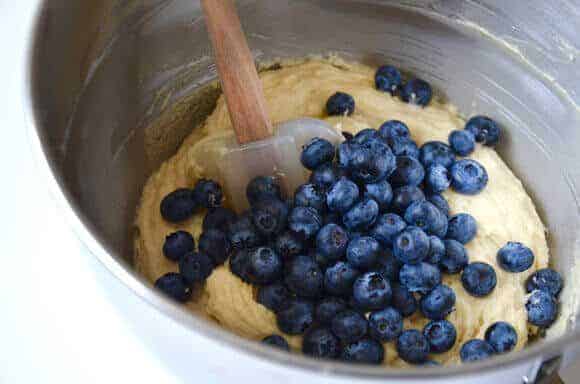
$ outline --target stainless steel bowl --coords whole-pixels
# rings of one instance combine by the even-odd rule
[[[231,335],[203,319],[189,315],[157,294],[131,267],[133,220],[140,193],[147,176],[178,147],[179,143],[211,109],[215,94],[206,85],[216,78],[198,1],[186,0],[105,0],[86,2],[70,0],[46,0],[39,6],[29,64],[29,100],[34,119],[31,139],[58,201],[80,237],[94,253],[119,279],[147,301],[188,328],[192,335],[206,335],[210,340],[225,343],[234,351],[242,351],[252,364],[260,365],[265,360],[276,363],[271,369],[277,376],[337,382],[388,378],[405,382],[447,382],[452,379],[473,382],[534,380],[542,363],[550,361],[550,368],[572,361],[580,341],[580,332],[577,327],[578,293],[574,281],[579,281],[577,262],[580,252],[580,167],[580,113],[580,77],[577,60],[580,53],[580,5],[568,1],[434,0],[401,1],[293,0],[239,0],[241,17],[257,61],[333,52],[351,59],[373,64],[390,63],[421,75],[457,105],[463,114],[485,113],[499,120],[508,129],[499,150],[534,198],[548,227],[554,266],[567,277],[562,323],[544,339],[523,351],[481,363],[440,369],[417,369],[401,371],[343,365],[274,352]]]

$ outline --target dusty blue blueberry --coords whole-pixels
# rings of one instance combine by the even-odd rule
[[[445,245],[443,241],[440,237],[434,236],[430,236],[429,239],[430,247],[428,255],[425,261],[431,264],[438,266],[445,254]]]
[[[535,290],[530,295],[525,306],[527,312],[528,322],[539,327],[546,328],[552,325],[556,319],[558,314],[558,304],[555,298],[545,291]]]
[[[336,315],[331,322],[331,328],[333,333],[344,343],[351,343],[359,340],[367,334],[368,328],[368,321],[361,313],[351,310],[346,310]]]
[[[470,131],[466,130],[456,130],[451,132],[448,138],[449,144],[455,153],[460,156],[467,156],[473,152],[475,148],[475,137]]]
[[[355,183],[345,177],[342,177],[329,189],[326,195],[327,205],[330,210],[334,212],[344,213],[352,207],[359,198],[359,189]]]
[[[204,218],[202,228],[203,226],[203,230],[216,229],[226,231],[229,226],[234,223],[237,219],[237,215],[230,209],[222,207],[215,207],[217,208],[210,209]]]
[[[377,258],[377,263],[375,267],[375,270],[391,282],[397,282],[399,278],[399,272],[401,264],[392,254],[391,250],[387,248],[382,248]]]
[[[392,306],[399,311],[400,314],[404,317],[410,316],[415,313],[418,307],[417,301],[414,295],[404,286],[400,284],[391,284],[392,290]]]
[[[278,199],[266,199],[254,203],[251,208],[251,219],[254,227],[261,236],[268,238],[277,235],[285,229],[287,222],[289,209],[286,203]]]
[[[432,98],[433,93],[430,84],[425,81],[421,79],[416,78],[408,81],[403,87],[401,91],[401,96],[402,100],[411,104],[414,104],[422,106],[427,106],[430,102]]]
[[[517,273],[526,271],[533,265],[535,257],[531,249],[520,242],[509,242],[499,250],[497,254],[497,261],[500,267],[508,272]]]
[[[498,124],[493,120],[488,117],[484,116],[475,116],[468,120],[465,126],[465,130],[471,132],[474,136],[476,141],[488,146],[494,146],[498,143],[501,134],[501,130]]]
[[[380,245],[378,241],[371,237],[367,236],[360,236],[350,241],[346,250],[346,258],[349,264],[360,270],[367,270],[376,264],[380,249]]]
[[[277,282],[269,285],[261,286],[258,290],[257,297],[256,301],[264,306],[274,312],[278,312],[286,303],[291,297],[291,294],[287,288],[280,282]]]
[[[215,267],[211,259],[207,254],[199,252],[189,252],[180,259],[178,264],[180,272],[186,282],[191,285],[204,282],[210,275]]]
[[[376,272],[367,272],[356,279],[353,285],[353,300],[357,308],[367,311],[380,309],[386,307],[390,302],[392,295],[392,291],[389,282],[380,274]]]
[[[440,193],[448,189],[451,184],[451,179],[450,174],[447,168],[440,164],[434,164],[427,169],[425,180],[425,185],[428,190],[432,193]]]
[[[483,340],[477,339],[472,339],[463,344],[460,350],[460,358],[462,362],[474,362],[484,360],[489,358],[493,356],[495,352],[493,348],[490,344]]]
[[[383,180],[391,174],[396,169],[396,159],[387,143],[380,139],[370,140],[362,144],[352,143],[347,144],[351,147],[347,165],[346,167],[350,174],[351,178],[355,181],[362,183],[374,183]]]
[[[374,339],[380,342],[387,342],[395,340],[403,331],[403,318],[399,312],[393,307],[388,307],[377,311],[371,312],[368,319],[369,325],[369,335]]]
[[[283,265],[283,261],[281,257],[273,248],[267,247],[258,247],[248,251],[248,261],[247,278],[254,284],[259,285],[270,284],[277,280],[282,275]]]
[[[337,116],[352,115],[355,110],[355,102],[354,98],[350,95],[343,92],[336,92],[327,100],[326,107],[327,114],[331,116]]]
[[[424,167],[428,168],[434,165],[438,164],[448,168],[455,162],[455,156],[451,148],[446,144],[442,142],[438,141],[429,141],[421,146],[420,151],[420,160]]]
[[[329,162],[317,167],[310,175],[309,182],[318,186],[321,188],[326,189],[330,188],[334,183],[340,179],[340,177],[345,176],[345,171],[336,164]]]
[[[448,217],[449,217],[450,208],[448,203],[447,201],[442,195],[438,194],[433,194],[428,197],[427,200],[433,204],[438,208]]]
[[[162,292],[167,296],[177,301],[182,303],[187,301],[191,296],[192,292],[190,284],[186,282],[181,274],[173,272],[169,272],[157,279],[155,283],[155,287]]]
[[[290,214],[288,221],[288,228],[301,236],[305,239],[311,239],[317,234],[321,227],[322,223],[322,219],[317,210],[311,207],[295,207]]]
[[[287,231],[279,235],[278,235],[274,242],[273,246],[276,251],[284,260],[288,260],[302,253],[304,249],[304,244],[302,240],[298,235],[291,231]]]
[[[249,182],[246,188],[246,196],[250,205],[262,200],[267,199],[281,199],[282,197],[280,187],[277,181],[273,177],[269,176],[258,176]]]
[[[377,203],[375,200],[368,198],[364,198],[359,202],[354,204],[343,216],[343,222],[346,228],[351,231],[362,230],[366,230],[374,224],[379,214],[379,208]]]
[[[408,227],[397,236],[393,244],[393,254],[401,263],[410,264],[416,264],[422,261],[427,257],[429,250],[429,239],[425,232],[419,228],[415,227]]]
[[[457,192],[464,194],[472,195],[477,194],[485,188],[488,182],[488,175],[486,169],[477,161],[470,159],[462,159],[455,162],[450,168],[451,180],[451,187]]]
[[[448,221],[446,216],[433,204],[427,201],[419,201],[412,204],[407,208],[404,216],[405,220],[409,225],[418,227],[419,228],[429,235],[433,235],[443,238],[447,232],[448,228]]]
[[[463,245],[457,241],[448,239],[444,240],[445,250],[445,254],[441,260],[439,264],[440,269],[445,273],[452,274],[458,273],[468,264],[469,260],[467,251]]]
[[[199,242],[199,251],[208,255],[216,266],[224,263],[229,256],[231,249],[230,243],[227,240],[227,236],[223,231],[216,229],[210,229],[205,231],[200,235]]]
[[[420,364],[426,361],[430,350],[428,340],[419,330],[414,329],[410,329],[402,332],[396,343],[396,349],[398,354],[401,359],[411,364]]]
[[[420,305],[421,311],[426,318],[433,320],[442,320],[454,310],[456,299],[455,292],[449,286],[441,284],[433,289],[426,295],[421,298]]]
[[[425,195],[419,187],[415,186],[405,186],[394,189],[393,194],[393,199],[391,203],[391,211],[395,213],[400,215],[404,215],[405,211],[412,203],[425,200]]]
[[[465,213],[461,213],[453,216],[449,219],[448,231],[446,237],[457,241],[463,244],[465,244],[472,240],[477,234],[477,224],[475,219],[472,215]]]
[[[556,271],[550,268],[545,268],[539,270],[535,272],[527,279],[526,284],[526,291],[529,293],[535,290],[541,290],[546,292],[550,294],[555,297],[559,295],[562,289],[563,285],[563,280],[560,274]]]
[[[216,182],[212,180],[204,179],[200,179],[196,184],[194,188],[192,193],[194,198],[202,207],[209,208],[213,208],[218,207],[221,205],[223,197],[223,192],[221,186]]]
[[[297,256],[286,264],[284,274],[284,280],[287,287],[295,294],[302,297],[318,297],[322,294],[324,281],[324,275],[318,264],[310,257],[305,255]]]
[[[329,296],[320,300],[317,304],[315,308],[315,318],[318,323],[326,325],[331,323],[332,319],[339,313],[345,311],[348,307],[347,303],[343,299],[331,296]]]
[[[422,262],[418,264],[407,264],[403,265],[400,271],[400,283],[411,292],[415,292],[423,294],[426,294],[441,283],[441,272],[437,267],[428,263]]]
[[[391,93],[389,94],[394,95],[398,89],[402,86],[402,77],[400,71],[396,68],[392,66],[388,65],[383,66],[379,67],[375,74],[375,85],[377,89],[381,91]]]
[[[358,132],[353,136],[352,141],[353,142],[358,144],[362,144],[375,139],[379,138],[380,136],[378,131],[372,128],[367,128]]]
[[[245,282],[250,283],[250,282],[247,276],[248,264],[248,260],[249,258],[247,249],[238,249],[233,252],[229,262],[230,271]]]
[[[353,343],[346,345],[341,352],[340,359],[349,363],[370,364],[378,365],[382,363],[384,359],[384,348],[382,344],[370,338],[364,338]]]
[[[233,249],[245,249],[257,246],[261,242],[260,236],[251,219],[251,215],[248,213],[240,216],[234,223],[229,226],[227,234],[228,239]]]
[[[297,206],[314,207],[319,213],[323,213],[326,209],[326,198],[324,189],[314,184],[307,183],[300,186],[296,189],[294,196],[294,205]]]
[[[349,243],[349,234],[340,226],[331,222],[320,229],[316,237],[316,246],[319,253],[329,261],[335,261],[343,257]]]
[[[436,320],[428,323],[423,329],[423,334],[429,342],[431,353],[443,353],[449,351],[454,345],[457,338],[457,334],[455,326],[450,322],[446,320]]]
[[[361,273],[344,261],[339,261],[326,269],[324,276],[324,288],[326,292],[332,295],[343,296],[349,295],[352,293],[352,289],[354,282]]]
[[[406,185],[418,186],[423,180],[425,176],[425,171],[422,165],[416,158],[407,156],[398,156],[396,159],[396,169],[391,175],[389,180],[393,186],[398,187]]]
[[[178,189],[170,193],[163,198],[160,204],[160,213],[165,220],[174,223],[180,222],[190,218],[200,206],[198,201],[194,197],[192,190],[183,188],[182,189]]]
[[[518,341],[518,336],[514,327],[510,324],[506,322],[501,321],[493,324],[485,331],[485,339],[493,348],[496,353],[501,354],[512,351],[515,347]]]
[[[317,327],[307,331],[304,335],[302,342],[302,351],[305,355],[317,358],[332,359],[337,357],[341,350],[340,346],[340,342],[336,336],[332,333],[330,329],[322,327]]]
[[[409,138],[395,138],[390,141],[389,144],[394,155],[397,156],[407,156],[419,159],[420,153],[419,146],[418,148],[417,143]]]
[[[396,237],[405,229],[407,225],[405,221],[398,215],[393,213],[389,213],[379,216],[374,226],[370,231],[370,235],[380,242],[384,247],[391,247]]]
[[[385,180],[375,183],[365,184],[363,188],[363,193],[365,197],[371,198],[376,201],[379,207],[379,212],[384,212],[388,209],[393,198],[393,192],[390,184]]]
[[[176,231],[165,237],[165,241],[163,247],[163,254],[169,259],[173,261],[177,261],[184,255],[189,252],[193,251],[195,248],[195,242],[193,236],[189,232],[183,231]]]
[[[477,297],[483,297],[488,295],[493,291],[497,284],[497,278],[496,273],[492,266],[486,263],[480,262],[475,262],[467,265],[462,272],[461,281],[464,288],[470,295]]]
[[[314,138],[307,143],[303,147],[300,160],[304,167],[310,170],[313,170],[325,163],[330,162],[334,159],[335,153],[335,146],[327,140],[322,138]]]
[[[389,120],[382,124],[379,129],[379,134],[386,140],[389,145],[401,139],[410,140],[411,137],[409,128],[404,122],[396,120]]]
[[[302,334],[314,323],[314,306],[310,301],[300,298],[296,298],[288,301],[284,307],[279,310],[276,316],[278,329],[287,334],[294,335]]]
[[[261,342],[266,345],[273,347],[289,352],[290,348],[288,343],[282,336],[278,335],[272,335],[265,337]]]

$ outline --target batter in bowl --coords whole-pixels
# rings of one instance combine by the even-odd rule
[[[477,237],[466,245],[471,262],[482,261],[493,266],[497,274],[497,286],[489,296],[478,298],[469,295],[462,286],[459,275],[443,275],[443,283],[453,288],[457,296],[456,310],[446,318],[456,326],[457,340],[454,347],[444,354],[432,355],[433,359],[445,364],[459,363],[459,348],[468,340],[475,338],[483,339],[485,330],[496,321],[505,321],[513,325],[518,334],[517,350],[523,348],[537,329],[528,325],[525,304],[526,300],[525,281],[534,271],[548,266],[549,254],[544,228],[531,199],[518,179],[492,148],[478,145],[470,157],[483,165],[488,172],[489,182],[486,188],[478,195],[461,195],[450,189],[443,193],[451,208],[451,214],[468,213],[477,219],[478,227]],[[354,133],[369,127],[377,128],[386,120],[401,120],[409,126],[413,140],[419,145],[432,140],[446,141],[450,132],[464,127],[465,122],[453,105],[434,99],[425,109],[405,103],[387,93],[376,91],[374,81],[375,68],[334,59],[307,59],[281,63],[281,68],[260,73],[269,114],[274,124],[301,117],[313,117],[326,120],[339,131]],[[229,133],[231,126],[225,101],[221,96],[214,111],[201,126],[194,129],[175,155],[165,162],[149,179],[144,189],[136,220],[135,263],[138,271],[151,281],[168,272],[177,270],[177,264],[165,258],[161,250],[167,235],[177,230],[189,231],[197,239],[201,232],[204,212],[199,213],[189,220],[179,224],[165,222],[159,213],[160,202],[169,193],[179,188],[191,188],[205,173],[195,162],[193,154],[205,145],[208,138]],[[205,314],[227,329],[243,337],[258,341],[271,334],[281,334],[277,327],[275,314],[255,301],[256,289],[231,273],[227,263],[214,270],[204,286],[187,305],[191,310]],[[534,265],[523,273],[509,273],[497,266],[496,252],[509,241],[518,241],[528,246],[535,254]],[[324,106],[329,97],[338,91],[353,95],[356,102],[356,111],[352,116],[327,117]],[[398,357],[392,342],[385,344],[385,365],[406,366]],[[417,313],[405,320],[405,328],[421,329],[429,321]],[[301,336],[285,336],[292,348],[300,350]]]

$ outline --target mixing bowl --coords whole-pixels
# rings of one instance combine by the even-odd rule
[[[506,133],[498,150],[533,196],[547,229],[554,266],[564,275],[567,283],[563,294],[561,321],[526,350],[480,363],[444,368],[418,368],[404,371],[321,362],[277,352],[229,334],[200,316],[190,315],[161,296],[132,269],[133,218],[146,177],[174,152],[182,140],[212,110],[217,96],[214,67],[199,3],[192,0],[48,0],[39,2],[36,27],[32,33],[29,66],[29,105],[33,119],[31,140],[56,197],[80,237],[109,270],[147,302],[188,328],[193,336],[205,335],[209,342],[225,343],[231,353],[243,352],[248,364],[258,366],[267,361],[273,379],[336,382],[386,380],[405,382],[531,382],[572,361],[580,342],[580,331],[577,326],[580,237],[580,195],[580,116],[578,106],[580,102],[580,5],[569,1],[433,0],[400,1],[340,0],[248,0],[237,4],[255,59],[264,63],[278,59],[331,53],[373,65],[390,63],[429,80],[443,97],[453,100],[463,115],[488,114],[504,125]]]

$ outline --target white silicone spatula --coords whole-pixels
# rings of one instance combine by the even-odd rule
[[[324,138],[335,144],[342,140],[342,136],[324,121],[310,118],[303,118],[286,122],[274,128],[268,118],[262,87],[255,65],[234,6],[231,0],[202,0],[202,4],[219,74],[235,135],[218,137],[204,142],[203,146],[194,154],[196,163],[204,169],[205,176],[219,180],[222,184],[234,210],[241,211],[248,206],[245,192],[247,184],[256,176],[270,175],[276,177],[286,193],[290,193],[306,179],[307,175],[300,162],[300,151],[303,145],[316,136]]]

